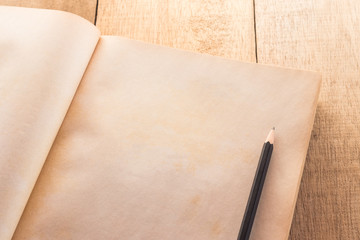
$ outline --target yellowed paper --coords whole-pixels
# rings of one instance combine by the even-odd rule
[[[99,34],[98,30],[86,21],[76,16],[65,12],[9,7],[0,7],[0,164],[0,240],[6,240],[11,239],[29,196],[72,99],[81,78],[90,59],[98,39]]]
[[[276,127],[275,146],[253,230],[252,239],[265,240],[287,239],[313,122],[321,78],[315,73],[244,63],[152,45],[116,37],[102,37],[52,148],[13,239],[61,239],[183,240],[187,239],[206,240],[223,240],[236,239],[264,139],[272,126]]]

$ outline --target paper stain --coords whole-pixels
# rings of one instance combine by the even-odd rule
[[[182,216],[180,219],[182,220],[180,221],[190,221],[195,218],[198,212],[199,205],[201,201],[201,197],[198,195],[194,195],[187,204],[187,206],[186,206]]]
[[[197,195],[193,197],[191,201],[192,204],[196,206],[198,205],[200,200],[200,196],[198,195]]]
[[[211,231],[212,235],[215,235],[216,236],[220,235],[223,230],[223,227],[219,221],[216,221],[212,226]]]

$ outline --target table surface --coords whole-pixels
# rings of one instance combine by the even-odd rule
[[[251,62],[255,62],[318,71],[322,73],[323,82],[310,144],[289,239],[359,239],[360,233],[360,14],[360,1],[352,0],[305,0],[299,1],[277,0],[196,0],[189,1],[169,0],[51,0],[0,0],[0,5],[11,5],[65,10],[79,15],[96,24],[104,35],[118,35],[154,43]]]

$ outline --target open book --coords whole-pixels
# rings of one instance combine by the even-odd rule
[[[72,14],[58,11],[9,7],[0,7],[0,240],[80,239],[153,240],[229,240],[237,238],[263,142],[270,128],[276,126],[275,147],[252,231],[252,239],[286,239],[290,228],[315,113],[321,78],[316,73],[241,62],[164,47],[118,37],[101,36],[97,28],[85,20]]]

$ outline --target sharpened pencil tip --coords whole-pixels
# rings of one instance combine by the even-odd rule
[[[266,142],[270,142],[270,144],[273,144],[274,142],[274,135],[275,127],[273,127],[270,131],[265,141]]]

